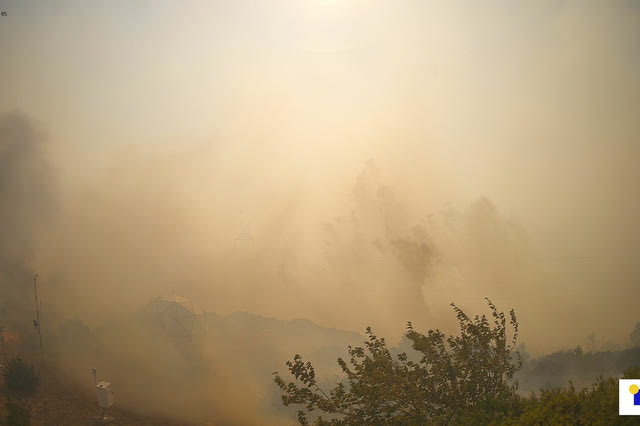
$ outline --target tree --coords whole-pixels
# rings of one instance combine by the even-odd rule
[[[638,322],[630,335],[630,339],[633,346],[640,346],[640,322]]]
[[[412,324],[408,323],[406,336],[412,343],[412,348],[420,354],[419,361],[412,361],[404,351],[394,359],[384,339],[377,336],[367,327],[368,341],[364,341],[364,347],[349,347],[349,360],[337,359],[346,378],[327,393],[317,385],[314,367],[297,355],[285,364],[296,381],[287,383],[276,371],[274,381],[283,393],[281,398],[284,405],[303,405],[297,416],[300,424],[309,424],[308,417],[315,409],[323,413],[314,420],[315,425],[338,424],[397,424],[454,423],[463,422],[476,408],[491,406],[508,417],[520,411],[516,387],[509,382],[521,365],[519,354],[514,350],[518,333],[518,324],[515,313],[511,310],[509,318],[487,299],[493,318],[492,322],[484,315],[470,318],[452,302],[460,327],[460,336],[447,336],[439,330],[429,330],[426,335],[414,330]],[[507,320],[514,331],[511,339],[507,335]],[[321,415],[329,416],[326,420]]]

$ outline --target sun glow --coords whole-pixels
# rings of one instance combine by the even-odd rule
[[[307,0],[297,11],[297,32],[296,39],[303,50],[326,53],[350,50],[371,40],[373,35],[380,26],[378,21],[377,10],[371,3],[355,0]]]
[[[313,2],[318,4],[325,5],[333,4],[343,2],[343,0],[312,0]]]

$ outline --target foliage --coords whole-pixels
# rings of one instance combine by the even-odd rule
[[[439,330],[430,330],[426,335],[418,332],[408,323],[406,336],[412,343],[412,348],[422,356],[417,362],[411,360],[404,352],[393,358],[385,341],[367,328],[368,340],[363,347],[349,347],[349,360],[337,359],[347,381],[339,383],[328,393],[317,385],[314,367],[296,354],[293,360],[285,364],[298,383],[284,381],[276,371],[274,381],[283,393],[281,397],[284,405],[302,405],[297,417],[301,424],[308,424],[308,415],[317,409],[329,417],[326,421],[319,415],[314,423],[318,425],[331,424],[414,424],[463,422],[475,410],[482,416],[481,407],[499,406],[505,417],[521,412],[521,408],[515,387],[509,381],[521,366],[519,355],[514,349],[517,340],[518,324],[514,311],[510,312],[509,318],[487,299],[493,318],[491,322],[485,315],[469,318],[463,311],[453,304],[460,327],[460,336],[447,336]],[[511,340],[507,336],[507,320],[514,331]]]
[[[613,425],[638,424],[638,419],[632,416],[618,416],[618,380],[613,378],[606,378],[601,377],[590,386],[578,392],[570,381],[569,387],[561,389],[543,390],[539,396],[533,395],[529,398],[528,405],[521,416],[512,419],[504,424],[532,425],[547,424],[607,425]],[[625,372],[623,378],[640,378],[640,368],[631,368]]]
[[[630,339],[633,346],[640,346],[640,322],[638,322],[630,335]]]
[[[31,406],[27,402],[18,400],[19,401],[15,401],[9,398],[6,402],[6,407],[7,413],[6,424],[13,426],[29,426],[31,423]]]
[[[527,362],[515,377],[523,386],[524,390],[533,391],[540,389],[560,388],[567,384],[570,379],[578,389],[584,388],[590,384],[600,375],[612,376],[620,374],[627,369],[637,365],[640,358],[640,346],[617,351],[585,352],[578,345],[577,349],[558,351]]]
[[[5,384],[9,390],[20,394],[29,395],[34,394],[39,384],[39,376],[34,367],[19,357],[11,360],[3,366],[3,373]]]

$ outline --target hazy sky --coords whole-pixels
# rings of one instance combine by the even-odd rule
[[[203,308],[223,312],[243,310],[284,318],[305,316],[326,325],[359,330],[370,323],[389,333],[400,332],[409,315],[420,316],[421,304],[403,311],[414,290],[425,299],[421,327],[433,327],[450,320],[449,301],[474,310],[488,295],[502,308],[520,311],[524,340],[543,350],[581,343],[589,332],[623,344],[640,317],[636,302],[640,289],[640,167],[640,6],[634,1],[558,1],[510,2],[343,0],[203,1],[34,1],[0,1],[8,16],[0,18],[0,113],[21,112],[41,136],[57,189],[53,223],[34,239],[32,265],[53,288],[64,291],[65,298],[48,294],[56,308],[86,316],[123,306],[130,310],[154,296],[175,292],[199,299]],[[435,256],[425,277],[414,269],[424,260],[412,249],[428,242]],[[342,297],[359,308],[352,312]],[[252,239],[236,238],[245,231]]]

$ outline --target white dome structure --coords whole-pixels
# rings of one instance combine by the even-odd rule
[[[170,337],[189,337],[204,334],[206,330],[206,324],[204,312],[198,308],[188,299],[174,295],[170,298],[158,297],[152,301],[152,307],[157,314],[160,322],[166,333]]]

